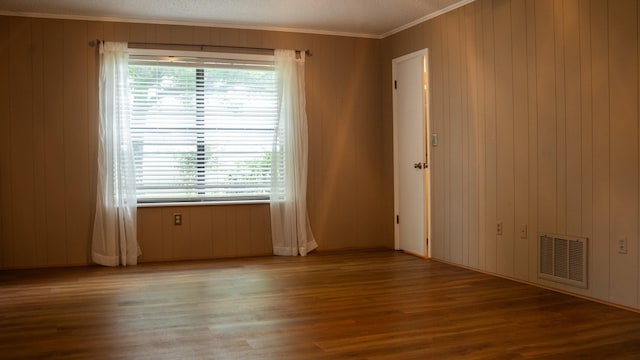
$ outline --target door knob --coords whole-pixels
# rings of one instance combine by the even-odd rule
[[[417,163],[414,164],[414,169],[422,169],[423,166],[421,162]]]

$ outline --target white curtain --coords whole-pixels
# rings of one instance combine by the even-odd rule
[[[128,56],[128,43],[105,42],[100,44],[99,109],[99,135],[96,209],[92,242],[92,258],[95,263],[107,266],[135,265],[140,252],[137,241],[136,227],[137,206],[132,143],[129,134]]]
[[[307,119],[306,114],[304,69],[305,63],[305,53],[301,51],[299,59],[294,50],[275,50],[275,66],[278,85],[279,110],[278,121],[272,155],[272,172],[270,201],[273,251],[275,255],[292,256],[304,256],[317,247],[308,219],[306,198],[307,192],[308,149]]]

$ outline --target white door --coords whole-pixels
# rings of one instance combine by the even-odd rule
[[[395,232],[395,241],[396,249],[422,257],[428,257],[427,238],[426,229],[428,224],[427,215],[428,205],[426,189],[428,182],[426,142],[427,134],[427,49],[392,60],[393,69],[394,143],[394,179],[396,221]]]

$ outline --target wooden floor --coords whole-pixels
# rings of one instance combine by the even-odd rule
[[[379,250],[314,254],[304,258],[258,258],[200,262],[149,264],[117,269],[96,267],[69,269],[0,272],[0,358],[151,359],[435,359],[462,358],[477,359],[582,358],[605,359],[640,358],[640,315],[630,312],[392,251]]]

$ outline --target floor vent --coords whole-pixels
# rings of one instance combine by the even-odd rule
[[[587,261],[588,239],[561,235],[549,234],[540,234],[539,238],[538,269],[538,277],[544,279],[583,288],[587,288]]]

